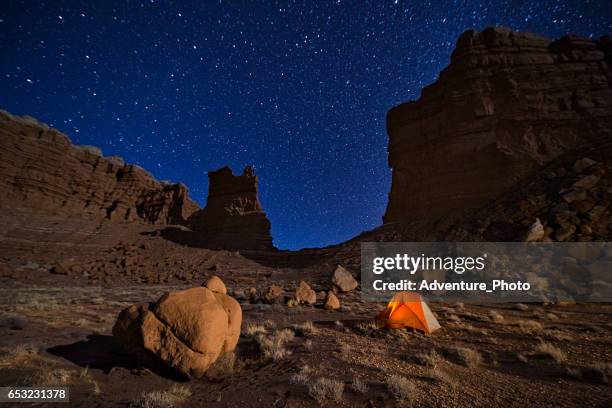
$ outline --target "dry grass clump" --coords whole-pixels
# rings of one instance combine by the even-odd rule
[[[29,344],[19,344],[9,349],[5,349],[0,357],[0,366],[7,366],[22,365],[26,361],[31,359],[36,356],[37,356],[38,352],[37,348],[33,345]]]
[[[277,330],[268,336],[261,333],[257,336],[257,341],[261,350],[266,358],[270,358],[274,361],[282,360],[291,354],[291,352],[285,348],[285,344],[293,340],[294,336],[294,332],[289,329],[284,329],[280,330]]]
[[[221,354],[217,359],[206,372],[206,377],[215,380],[219,380],[231,377],[235,373],[237,369],[237,357],[235,351],[225,353]]]
[[[367,382],[357,377],[355,377],[352,382],[351,384],[351,388],[356,392],[362,394],[366,394],[369,388]]]
[[[454,347],[449,350],[449,354],[451,354],[455,359],[458,363],[466,367],[476,367],[482,363],[482,355],[478,351],[464,347]]]
[[[298,372],[293,374],[290,378],[290,382],[291,384],[300,385],[306,385],[309,381],[312,373],[310,367],[306,365],[303,365]]]
[[[566,373],[569,377],[580,380],[604,384],[610,384],[612,381],[612,363],[608,362],[598,362],[593,364],[582,367],[568,367]]]
[[[307,321],[300,324],[295,324],[291,326],[295,330],[296,334],[303,336],[308,336],[316,334],[318,330],[317,329],[314,325],[312,321]]]
[[[351,349],[352,350],[350,345],[346,343],[340,343],[340,353],[345,356],[347,356],[351,353]]]
[[[558,363],[565,361],[567,358],[566,354],[563,351],[549,343],[542,342],[533,350],[537,355],[552,359]]]
[[[96,395],[101,393],[101,390],[98,383],[91,375],[88,367],[85,367],[79,374],[78,378],[82,381],[91,385],[93,391]]]
[[[268,331],[267,330],[264,324],[256,322],[248,322],[244,330],[244,334],[249,337],[254,337],[260,334],[264,334]]]
[[[73,379],[73,371],[65,369],[52,369],[46,366],[41,366],[27,381],[31,386],[38,387],[57,387],[70,384]]]
[[[362,322],[355,326],[357,330],[358,331],[367,334],[371,333],[372,331],[376,331],[380,329],[378,322],[375,320],[367,320],[369,321]]]
[[[276,322],[273,321],[268,319],[263,322],[263,325],[266,329],[273,330],[277,328]]]
[[[432,367],[437,367],[438,364],[443,361],[443,357],[437,353],[435,349],[431,349],[429,353],[425,354],[417,354],[415,357],[417,363],[421,365]]]
[[[315,380],[308,385],[308,391],[310,396],[322,405],[327,402],[334,402],[338,403],[342,401],[344,389],[344,383],[341,381],[323,377]]]
[[[312,340],[308,339],[304,341],[303,346],[306,350],[311,351],[313,348],[313,344]]]
[[[522,320],[518,322],[519,329],[524,333],[532,334],[535,333],[539,333],[543,330],[543,326],[540,323],[533,320]]]
[[[431,379],[437,382],[443,383],[453,387],[456,385],[456,382],[451,376],[448,372],[444,371],[441,367],[437,366],[433,366],[426,372],[426,376]]]
[[[544,337],[551,340],[560,341],[569,341],[573,340],[572,336],[568,333],[564,332],[560,330],[552,329],[546,329],[548,330],[544,330]]]
[[[497,323],[503,323],[504,321],[504,317],[498,312],[494,310],[491,310],[489,313],[489,317],[492,322]]]
[[[386,380],[386,384],[388,389],[398,401],[406,401],[410,403],[415,400],[416,386],[411,381],[404,377],[397,375],[390,375]]]
[[[170,408],[175,407],[181,404],[191,396],[192,394],[189,388],[183,385],[174,384],[169,390],[163,391],[144,392],[131,406],[141,408]]]

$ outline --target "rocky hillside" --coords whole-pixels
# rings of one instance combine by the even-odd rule
[[[612,43],[608,37],[595,41],[569,36],[553,41],[532,34],[518,33],[502,28],[488,28],[481,32],[469,30],[459,38],[449,66],[441,72],[438,81],[423,89],[420,99],[397,106],[388,113],[387,124],[389,139],[389,164],[393,171],[392,186],[384,222],[438,218],[452,210],[480,206],[484,201],[506,192],[564,153],[609,139],[612,125]]]
[[[19,117],[0,110],[0,207],[35,213],[39,216],[43,214],[84,218],[92,220],[137,221],[154,224],[168,224],[183,223],[199,206],[189,198],[186,186],[180,184],[170,184],[159,182],[145,170],[135,165],[125,164],[121,157],[103,157],[100,149],[89,146],[74,146],[67,136],[27,116]]]

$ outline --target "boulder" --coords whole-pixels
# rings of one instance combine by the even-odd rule
[[[223,294],[227,294],[227,289],[225,285],[222,280],[218,277],[213,275],[205,282],[204,286],[214,292]]]
[[[295,299],[298,303],[311,305],[315,304],[317,299],[316,293],[305,281],[301,281],[298,286],[295,293]]]
[[[142,362],[159,364],[167,366],[186,377],[193,378],[201,377],[222,353],[232,351],[236,346],[240,333],[242,314],[240,306],[236,300],[222,293],[214,292],[206,287],[198,287],[185,290],[167,293],[154,304],[137,306],[133,305],[121,311],[113,328],[113,335],[124,349],[140,358]]]
[[[332,279],[332,283],[342,292],[348,292],[354,289],[358,286],[358,282],[354,279],[351,273],[344,268],[342,266],[338,265],[334,272]]]
[[[333,292],[329,291],[327,294],[326,300],[325,301],[324,308],[328,310],[336,310],[340,308],[340,304],[339,300],[335,294]]]
[[[544,238],[545,234],[545,229],[538,217],[534,222],[529,228],[526,234],[525,241],[530,242],[539,241]]]
[[[285,293],[284,289],[280,286],[276,284],[269,285],[269,287],[264,296],[265,302],[272,304],[280,303],[284,303],[284,297]]]

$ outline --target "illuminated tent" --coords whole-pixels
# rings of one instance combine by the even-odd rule
[[[401,328],[408,327],[420,330],[426,333],[431,333],[441,327],[437,320],[427,305],[418,294],[407,292],[399,292],[391,299],[386,308],[379,314],[377,319],[388,328]]]

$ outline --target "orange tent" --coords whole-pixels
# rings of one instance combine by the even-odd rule
[[[382,322],[387,328],[400,328],[409,327],[423,331],[426,333],[430,333],[440,328],[440,325],[435,317],[425,302],[424,302],[419,294],[407,292],[399,292],[391,299],[386,308],[378,316],[378,320]]]

